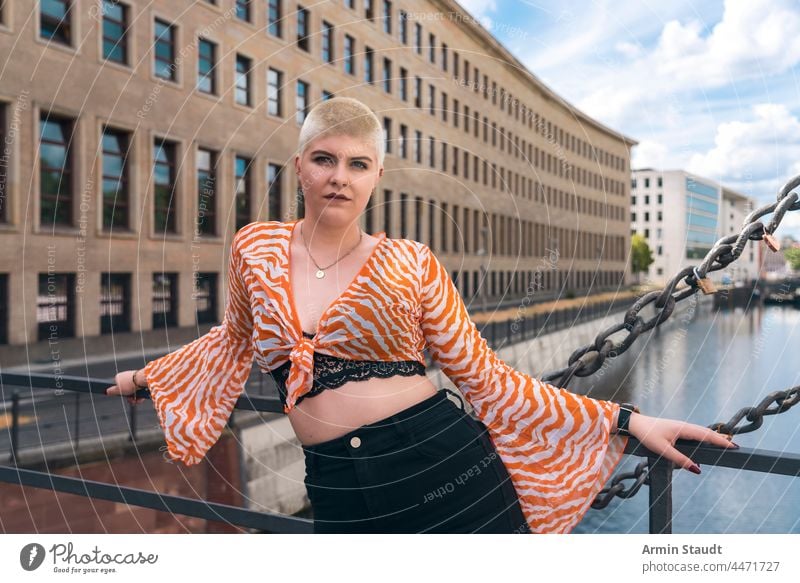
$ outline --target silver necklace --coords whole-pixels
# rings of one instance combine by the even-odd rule
[[[360,233],[359,240],[353,248],[344,255],[331,264],[323,268],[318,265],[311,254],[307,244],[304,235],[303,230],[304,220],[301,224],[301,237],[309,256],[314,264],[317,268],[316,274],[315,274],[318,279],[321,279],[325,277],[325,270],[336,264],[349,254],[359,246],[363,237],[363,230],[359,229]]]

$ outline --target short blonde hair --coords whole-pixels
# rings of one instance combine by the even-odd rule
[[[312,140],[325,136],[345,135],[374,144],[378,157],[378,165],[383,166],[385,151],[385,143],[383,129],[378,118],[370,108],[359,100],[348,97],[333,97],[319,103],[313,107],[306,117],[300,131],[298,150],[301,157]]]

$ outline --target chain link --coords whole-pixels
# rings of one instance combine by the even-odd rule
[[[678,302],[695,294],[699,289],[699,282],[710,273],[724,268],[740,257],[748,240],[763,240],[765,236],[771,236],[778,227],[786,212],[800,209],[800,196],[792,191],[800,185],[800,174],[785,184],[780,190],[776,201],[752,211],[744,220],[741,232],[720,238],[697,267],[688,266],[680,270],[663,289],[651,291],[638,298],[626,313],[623,322],[610,327],[599,334],[593,343],[577,349],[569,358],[567,367],[542,374],[541,380],[565,389],[574,376],[583,377],[591,375],[602,367],[606,358],[619,356],[627,350],[640,335],[661,324],[669,318]],[[652,318],[645,320],[640,315],[641,310],[653,302],[657,312]],[[610,336],[627,330],[627,335],[618,342],[611,341]],[[766,225],[758,219],[773,212],[772,220]],[[685,287],[677,287],[680,282],[686,283]]]
[[[613,358],[626,352],[639,336],[666,321],[673,312],[677,303],[695,294],[700,288],[700,282],[710,273],[724,268],[739,258],[749,240],[763,240],[775,232],[787,211],[800,210],[800,196],[792,191],[800,185],[800,174],[791,179],[781,188],[775,202],[765,205],[749,213],[745,219],[740,233],[720,238],[697,267],[688,266],[680,270],[663,289],[649,292],[638,298],[626,313],[623,322],[614,325],[599,333],[593,343],[577,349],[569,356],[567,367],[541,375],[542,380],[564,389],[573,377],[589,376],[601,368],[606,358]],[[756,407],[744,407],[726,423],[715,423],[708,427],[718,432],[731,435],[755,431],[762,425],[764,416],[785,412],[800,401],[800,385],[784,391],[776,391],[764,398]],[[629,498],[635,495],[645,483],[649,485],[649,461],[645,459],[632,471],[619,473],[597,495],[591,506],[596,509],[605,508],[614,497]],[[647,321],[638,314],[652,302],[657,313]],[[614,342],[610,337],[625,330],[628,334],[618,342]],[[758,219],[771,213],[773,217],[767,225]],[[633,484],[626,490],[623,481],[634,480]],[[747,425],[737,426],[746,419]],[[686,287],[677,287],[683,281]]]

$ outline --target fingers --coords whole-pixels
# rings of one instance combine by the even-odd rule
[[[667,459],[677,466],[697,474],[701,473],[699,466],[688,457],[679,451],[668,441],[662,441],[660,447],[655,448],[649,447],[652,451]]]
[[[680,437],[697,441],[702,441],[725,448],[737,449],[740,447],[732,441],[732,436],[719,433],[709,428],[691,424],[685,424],[680,433]]]

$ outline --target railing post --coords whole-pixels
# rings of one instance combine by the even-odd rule
[[[80,399],[81,393],[76,391],[75,395],[76,399],[75,410],[75,419],[74,426],[75,424],[74,435],[74,450],[77,451],[79,445],[80,433],[79,435],[80,427]]]
[[[12,416],[11,439],[11,459],[15,467],[17,464],[18,442],[19,434],[19,392],[15,389],[12,394]]]
[[[132,443],[136,441],[136,405],[132,404],[129,404],[130,410],[129,417],[130,415],[130,430],[129,439]]]
[[[649,457],[649,469],[648,473],[649,489],[649,522],[650,534],[672,534],[672,482],[673,462],[661,457]]]

